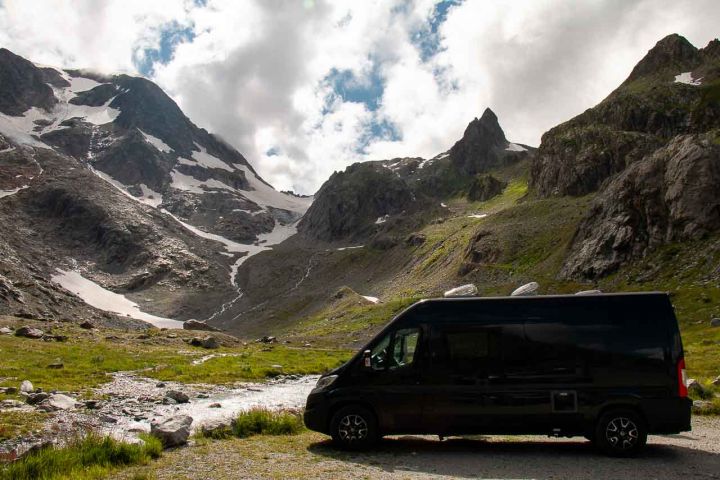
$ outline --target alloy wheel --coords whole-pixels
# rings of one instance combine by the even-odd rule
[[[340,421],[338,427],[338,433],[341,440],[345,442],[352,443],[364,440],[368,434],[368,425],[366,421],[362,416],[355,414],[350,414],[343,417]]]
[[[607,425],[605,434],[608,444],[615,449],[624,450],[632,449],[638,443],[639,433],[637,425],[631,420],[625,417],[618,417],[611,420]]]

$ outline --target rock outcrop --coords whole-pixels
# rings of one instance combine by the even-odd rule
[[[592,278],[613,272],[626,262],[643,256],[651,249],[668,242],[692,240],[720,230],[720,146],[713,135],[684,135],[674,138],[669,144],[643,159],[634,163],[609,183],[593,203],[575,235],[562,273],[566,277],[581,277]]]
[[[473,201],[486,201],[502,193],[508,183],[501,180],[499,180],[490,174],[483,174],[475,177],[469,188],[467,196],[468,200]]]

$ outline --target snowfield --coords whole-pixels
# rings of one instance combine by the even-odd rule
[[[159,328],[170,328],[183,329],[183,322],[153,315],[141,311],[138,305],[119,294],[112,292],[85,278],[79,273],[75,271],[68,271],[57,269],[57,273],[51,277],[52,281],[81,298],[86,303],[101,310],[126,316],[147,322]]]

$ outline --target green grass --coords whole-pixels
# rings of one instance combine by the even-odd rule
[[[191,383],[212,383],[219,384],[230,383],[242,380],[259,380],[284,374],[306,374],[323,373],[344,363],[352,353],[346,350],[330,349],[291,348],[282,345],[262,346],[253,344],[241,349],[216,352],[232,354],[230,356],[213,358],[199,365],[194,365],[187,361],[178,363],[149,373],[150,376],[159,380],[167,380]]]
[[[44,390],[83,391],[109,381],[109,373],[121,371],[142,371],[142,375],[162,380],[224,384],[248,380],[261,380],[281,374],[305,374],[322,373],[339,365],[351,355],[347,350],[299,348],[282,345],[263,346],[256,344],[211,350],[188,346],[180,340],[170,343],[163,343],[139,341],[130,336],[119,341],[109,341],[78,329],[69,332],[70,340],[61,343],[41,341],[10,336],[0,336],[0,355],[3,359],[0,374],[0,386],[18,386],[21,381],[27,379]],[[64,369],[55,370],[46,368],[50,359],[60,358],[64,363]],[[209,354],[225,354],[229,356],[214,358],[195,366],[192,361]]]
[[[232,437],[245,438],[256,435],[296,435],[305,429],[301,413],[293,411],[277,411],[260,408],[254,408],[247,411],[241,412],[233,421],[231,427],[201,433],[201,436],[207,438],[220,439]]]
[[[158,458],[162,452],[162,445],[158,439],[144,435],[142,444],[131,444],[117,441],[109,437],[102,437],[95,435],[89,435],[61,448],[50,448],[41,450],[18,461],[0,468],[0,480],[45,480],[68,479],[78,480],[102,478],[115,469],[131,465],[146,464],[152,459]]]
[[[9,411],[0,411],[0,440],[11,439],[19,436],[23,436],[41,428],[48,414],[40,412],[32,412],[7,410]]]

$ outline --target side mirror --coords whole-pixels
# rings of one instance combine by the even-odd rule
[[[371,351],[369,350],[365,350],[364,352],[363,350],[362,360],[362,364],[364,368],[370,369],[372,366],[371,355]]]

